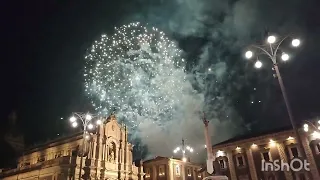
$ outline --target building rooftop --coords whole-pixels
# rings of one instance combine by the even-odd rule
[[[179,162],[183,162],[183,161],[179,158],[173,157],[169,157],[157,156],[151,159],[149,159],[143,162],[144,164],[146,163],[150,163],[155,161],[168,160],[166,161],[173,160]],[[186,162],[183,163],[186,163],[190,165],[201,166],[201,164],[197,164],[197,163],[190,162],[190,159]]]
[[[71,141],[69,140],[74,140],[81,139],[82,137],[83,132],[79,132],[74,134],[64,136],[60,136],[57,138],[50,140],[47,141],[42,143],[36,144],[25,149],[24,153],[30,153],[36,151],[37,151],[43,148],[47,148],[53,146],[59,145]]]
[[[142,163],[146,163],[154,161],[162,160],[166,159],[167,160],[171,159],[171,158],[160,156],[155,156],[154,158],[150,159],[147,160]]]
[[[225,145],[231,143],[237,142],[241,140],[245,140],[253,138],[257,138],[258,137],[267,135],[272,134],[274,134],[282,132],[291,131],[293,132],[292,126],[288,126],[284,127],[271,130],[259,132],[253,132],[248,134],[237,136],[233,138],[227,140],[213,145],[213,147],[219,146],[221,145]]]

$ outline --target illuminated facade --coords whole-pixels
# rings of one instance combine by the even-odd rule
[[[19,158],[17,168],[8,170],[3,170],[0,174],[0,179],[7,180],[33,179],[48,180],[70,180],[79,179],[79,171],[80,159],[82,159],[78,156],[83,154],[82,175],[82,179],[104,179],[142,180],[144,176],[142,162],[138,167],[133,164],[132,151],[132,146],[127,140],[127,130],[125,126],[118,124],[115,115],[112,115],[108,118],[107,118],[103,125],[98,126],[94,133],[90,133],[84,144],[84,148],[80,148],[83,142],[82,133],[73,136],[62,138],[56,140],[29,150],[24,152],[24,155]]]
[[[221,174],[227,176],[232,180],[307,180],[307,172],[312,178],[314,180],[320,179],[319,173],[320,167],[320,142],[319,137],[314,137],[314,133],[309,133],[300,131],[303,143],[303,147],[307,155],[307,160],[310,165],[310,171],[308,172],[303,169],[301,171],[299,168],[300,166],[293,159],[301,158],[301,152],[299,152],[296,141],[294,132],[290,129],[289,129],[261,134],[257,136],[244,137],[240,137],[217,144],[213,146],[213,152]],[[299,169],[296,171],[292,169],[288,171],[284,167],[284,171],[276,170],[275,166],[268,166],[266,169],[266,162],[274,162],[277,160],[290,164],[292,161],[292,167]]]
[[[201,167],[200,165],[189,162],[185,162],[181,160],[164,157],[159,157],[149,160],[143,162],[143,166],[145,171],[145,180],[201,180],[204,176],[205,178],[206,173],[201,171]]]

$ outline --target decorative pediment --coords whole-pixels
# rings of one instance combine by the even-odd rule
[[[117,121],[117,119],[115,115],[116,114],[112,114],[107,118],[107,122]]]
[[[118,124],[116,116],[113,114],[111,115],[107,118],[107,120],[105,124],[105,128],[107,128],[107,130],[112,132],[113,131],[117,132],[121,131],[121,126],[122,125]]]

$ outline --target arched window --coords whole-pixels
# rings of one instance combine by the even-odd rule
[[[115,162],[116,158],[116,144],[113,142],[112,141],[109,145],[109,152],[108,156],[109,162]]]

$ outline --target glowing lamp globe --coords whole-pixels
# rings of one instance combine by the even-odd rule
[[[86,117],[87,120],[91,120],[92,118],[93,117],[89,114],[87,114]]]
[[[289,60],[289,55],[285,53],[283,53],[281,57],[282,60],[285,61]]]
[[[253,52],[252,51],[248,51],[245,53],[245,57],[248,59],[252,58],[253,54]]]
[[[258,145],[253,143],[251,146],[252,148],[256,148],[257,146]]]
[[[308,124],[304,124],[303,128],[304,126],[304,131],[307,132],[308,132],[309,129],[308,126],[309,128]]]
[[[274,36],[269,36],[267,39],[268,43],[272,44],[275,43],[276,39],[276,37]]]
[[[88,139],[91,137],[88,135],[86,135],[85,138]]]
[[[88,127],[88,129],[93,129],[93,125],[91,124],[89,124]]]
[[[71,123],[75,122],[76,121],[76,117],[73,116],[69,119]]]
[[[298,39],[293,39],[292,42],[292,46],[294,47],[298,47],[300,44],[300,40]]]
[[[182,160],[183,162],[187,162],[187,158],[183,157]]]
[[[72,125],[72,127],[75,127],[73,128],[77,127],[78,123],[77,122],[73,122]]]
[[[103,122],[101,120],[97,120],[96,124],[99,125]]]
[[[259,69],[260,68],[262,67],[262,62],[258,60],[257,60],[254,66]]]

